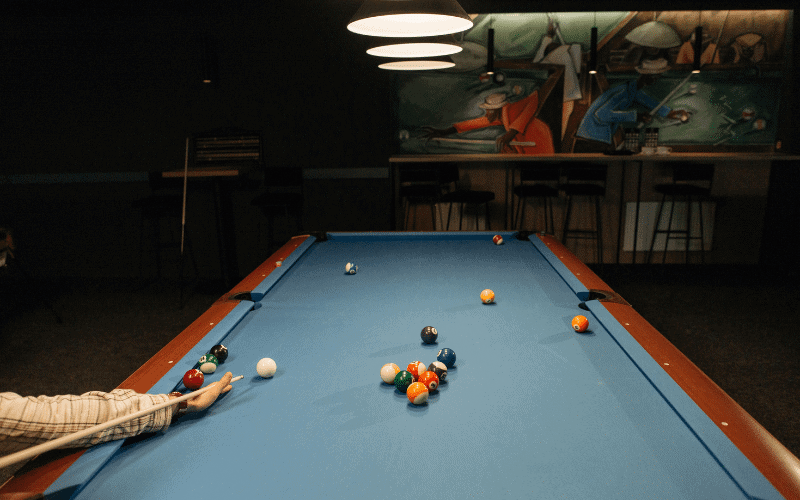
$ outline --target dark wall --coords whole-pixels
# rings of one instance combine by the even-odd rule
[[[148,193],[146,181],[110,187],[100,183],[81,185],[9,185],[7,174],[99,172],[144,172],[183,167],[185,136],[212,128],[232,126],[263,130],[268,165],[294,164],[310,169],[386,168],[393,149],[392,74],[377,68],[377,60],[365,54],[367,39],[346,30],[346,25],[363,0],[219,1],[61,2],[13,0],[0,21],[0,225],[12,224],[37,270],[43,274],[129,275],[137,272],[138,214],[129,209],[129,202]],[[389,179],[328,179],[319,175],[309,186],[305,223],[308,230],[385,230],[390,228]],[[467,12],[524,12],[550,10],[635,10],[635,2],[568,2],[554,6],[523,0],[463,1]],[[240,248],[240,273],[245,273],[265,257],[263,249],[250,246],[264,221],[250,208],[247,192],[239,194],[235,211],[245,215],[236,230],[246,238]],[[784,149],[797,149],[797,95],[791,89],[798,71],[796,64],[787,78],[787,113],[782,118]],[[201,241],[211,239],[208,202],[201,198],[192,219]],[[216,63],[219,78],[209,85],[201,82],[206,54]],[[215,256],[207,255],[201,272],[212,275],[217,272]],[[793,3],[767,1],[758,8],[793,8]],[[694,3],[664,3],[670,10],[694,7]],[[728,2],[704,3],[705,9],[734,7]],[[793,46],[799,46],[795,29]]]

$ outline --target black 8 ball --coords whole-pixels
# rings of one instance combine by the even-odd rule
[[[214,355],[218,359],[220,363],[224,362],[228,356],[228,349],[223,345],[219,344],[212,347],[209,353]]]
[[[447,376],[447,367],[442,362],[436,361],[428,365],[428,371],[432,371],[438,376],[440,383],[446,382]]]
[[[428,344],[432,344],[436,342],[438,335],[437,329],[431,326],[427,326],[422,329],[421,333],[421,337],[424,343]]]

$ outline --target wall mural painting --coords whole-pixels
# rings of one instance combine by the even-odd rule
[[[451,69],[396,75],[398,138],[401,153],[489,153],[536,154],[639,151],[643,145],[667,145],[676,150],[717,150],[727,148],[770,150],[774,147],[786,48],[786,33],[790,25],[790,11],[703,11],[500,14],[474,16],[474,28],[456,36],[462,51],[449,57],[457,64]],[[588,71],[591,27],[598,27],[598,72],[591,76]],[[701,72],[693,75],[695,27],[702,26]],[[486,76],[488,29],[494,29],[494,66],[496,77]]]

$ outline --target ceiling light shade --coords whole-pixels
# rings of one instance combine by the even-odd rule
[[[471,28],[473,24],[469,16],[455,0],[366,0],[351,20],[347,27],[352,32],[365,35],[387,37],[407,37],[436,36],[461,32]]]
[[[693,73],[700,73],[701,65],[703,37],[703,30],[702,26],[696,26],[694,34],[694,46]]]
[[[625,39],[644,47],[666,49],[676,47],[682,44],[680,37],[672,27],[660,21],[651,21],[638,26],[625,36]]]
[[[433,57],[449,55],[460,52],[462,48],[456,41],[455,37],[451,35],[446,35],[437,37],[376,39],[367,51],[368,54],[380,57],[405,58]]]
[[[389,70],[406,71],[435,70],[451,68],[455,66],[455,65],[449,57],[441,57],[437,58],[423,59],[401,60],[380,64],[378,68]]]
[[[598,32],[598,27],[592,27],[590,37],[590,48],[589,71],[590,74],[597,74],[597,54]]]

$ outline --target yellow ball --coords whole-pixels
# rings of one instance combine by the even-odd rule
[[[494,302],[495,295],[493,291],[489,289],[486,289],[482,291],[480,295],[481,299],[484,304],[489,304],[493,302]]]

